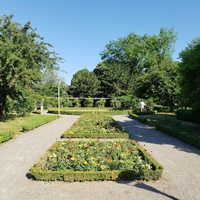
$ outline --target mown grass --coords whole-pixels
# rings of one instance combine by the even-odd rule
[[[1,138],[0,143],[8,140],[12,138],[14,135],[19,134],[23,131],[23,127],[28,126],[34,124],[33,128],[32,129],[48,122],[53,120],[57,118],[57,116],[45,115],[34,114],[30,114],[30,115],[23,117],[19,117],[11,116],[1,121],[0,122],[0,136]],[[10,138],[3,140],[5,139],[1,139],[7,136],[5,135],[9,133],[12,133],[12,136],[9,136]]]
[[[198,124],[193,123],[189,122],[183,121],[176,119],[176,115],[174,114],[164,114],[160,113],[162,114],[148,115],[139,116],[142,118],[148,119],[147,120],[146,124],[155,126],[158,125],[169,126],[175,129],[180,132],[187,132],[193,135],[196,135],[200,137],[200,125]]]
[[[175,114],[165,113],[157,113],[159,114],[145,115],[139,115],[139,116],[132,114],[130,114],[131,117],[149,125],[153,126],[157,129],[162,131],[163,132],[179,139],[186,143],[187,143],[194,146],[198,148],[200,148],[200,124],[190,123],[192,122],[182,121],[177,119]]]

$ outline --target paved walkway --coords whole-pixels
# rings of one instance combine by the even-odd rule
[[[49,182],[33,181],[27,178],[27,173],[32,166],[58,138],[60,139],[61,134],[73,124],[78,118],[78,116],[68,116],[64,116],[54,121],[40,127],[32,131],[22,134],[11,140],[0,145],[0,200],[51,200],[55,199],[60,200],[118,200],[165,200],[169,199],[190,200],[200,200],[200,150],[192,147],[164,134],[125,116],[113,116],[115,120],[119,122],[120,125],[124,126],[126,130],[130,132],[131,138],[136,140],[150,152],[164,167],[163,177],[159,181],[153,182],[146,182],[140,181],[126,182],[122,181],[118,182],[107,181],[99,182],[66,183],[57,181],[53,182]]]

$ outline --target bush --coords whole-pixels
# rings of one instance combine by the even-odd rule
[[[4,132],[0,133],[0,143],[5,142],[13,138],[15,133],[13,132],[15,131],[6,131],[8,132]]]
[[[93,98],[86,98],[84,101],[84,107],[93,107],[94,102]]]
[[[166,106],[159,105],[155,105],[153,109],[154,110],[156,110],[156,112],[169,112],[170,111],[170,107]]]

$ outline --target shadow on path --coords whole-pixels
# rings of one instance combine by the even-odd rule
[[[137,140],[135,141],[141,142],[157,144],[162,145],[166,144],[167,145],[171,145],[175,146],[173,148],[190,153],[194,153],[195,154],[200,155],[200,149],[194,147],[183,142],[156,129],[152,127],[142,123],[136,120],[132,119],[127,116],[123,118],[121,118],[117,116],[114,116],[115,120],[117,121],[119,125],[125,128],[125,130],[129,132],[130,134],[130,139]]]

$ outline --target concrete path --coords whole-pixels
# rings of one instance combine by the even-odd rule
[[[125,181],[115,182],[109,181],[97,182],[67,183],[55,181],[56,182],[45,182],[33,181],[27,178],[27,174],[32,166],[56,140],[60,139],[61,134],[73,124],[78,118],[78,116],[73,116],[64,116],[56,120],[27,133],[22,134],[11,140],[0,145],[0,200],[54,200],[106,200],[161,200],[169,199],[190,200],[200,200],[200,150],[192,147],[183,143],[178,140],[164,134],[125,116],[113,116],[115,120],[119,122],[120,125],[124,126],[126,130],[130,132],[131,138],[136,140],[150,152],[156,160],[164,166],[164,172],[163,176],[159,181],[153,182],[136,181],[130,182],[123,182]]]

